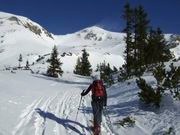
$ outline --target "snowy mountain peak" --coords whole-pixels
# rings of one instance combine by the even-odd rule
[[[97,26],[92,26],[87,28],[86,28],[80,31],[82,32],[95,31],[93,32],[100,33],[110,32],[106,30]]]
[[[38,55],[45,54],[50,52],[53,45],[55,45],[54,35],[50,33],[37,23],[36,23],[25,17],[20,16],[2,12],[0,12],[0,56],[1,54],[0,62],[4,64],[0,65],[3,67],[11,64],[13,65],[17,65],[17,63],[18,57],[21,53],[24,59],[24,63],[27,60],[33,62],[36,57],[38,57]]]
[[[96,26],[91,26],[93,27],[89,27],[82,30],[78,32],[77,31],[77,36],[82,37],[86,40],[97,41],[103,41],[107,39],[108,40],[109,40],[113,39],[114,35],[120,35],[120,33],[111,32],[104,29]]]
[[[34,33],[35,34],[39,36],[43,36],[41,37],[45,36],[49,38],[54,39],[52,34],[50,33],[45,29],[38,24],[25,17],[11,14],[2,12],[0,12],[0,26],[5,26],[10,25],[11,27],[10,26],[9,31],[15,31],[19,29],[15,27],[22,26],[27,29]]]

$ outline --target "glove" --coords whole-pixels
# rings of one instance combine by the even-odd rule
[[[106,110],[107,110],[107,106],[103,106],[103,109]]]
[[[81,96],[84,96],[84,91],[85,91],[84,89],[81,93]]]
[[[84,93],[82,91],[81,96],[84,96]]]

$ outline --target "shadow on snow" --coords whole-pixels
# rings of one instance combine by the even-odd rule
[[[132,100],[124,102],[122,102],[115,104],[107,105],[107,109],[104,110],[104,115],[109,117],[109,115],[112,117],[127,116],[132,115],[130,114],[141,115],[145,115],[146,112],[152,112],[157,113],[158,109],[156,107],[147,105],[143,103],[137,98],[137,99]],[[92,107],[87,106],[83,106],[83,107],[78,110],[80,110],[83,112],[81,113],[92,114]]]
[[[67,119],[59,118],[53,114],[49,112],[42,111],[40,108],[37,108],[35,109],[38,114],[45,119],[43,120],[46,121],[46,117],[47,118],[56,122],[59,124],[60,124],[66,128],[67,130],[68,128],[77,133],[80,135],[84,135],[84,134],[80,132],[76,127],[75,129],[75,125],[76,125],[82,128],[83,129],[87,129],[85,130],[89,131],[91,130],[87,127],[83,125],[78,122]]]

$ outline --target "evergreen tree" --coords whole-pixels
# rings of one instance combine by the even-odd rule
[[[106,82],[107,78],[108,78],[106,72],[106,62],[105,61],[102,63],[100,63],[99,68],[100,74],[100,78],[105,81],[103,82]]]
[[[169,70],[168,74],[169,77],[173,76],[173,75],[175,72],[177,68],[175,67],[173,63],[171,63],[169,67],[170,67],[170,72]]]
[[[30,69],[29,61],[27,59],[25,69],[28,70]]]
[[[133,59],[134,61],[133,56],[134,56],[133,53],[133,32],[134,34],[133,27],[133,9],[131,8],[129,3],[127,3],[124,7],[124,11],[123,18],[126,22],[126,26],[123,32],[127,33],[126,34],[125,40],[126,44],[126,48],[124,52],[125,60],[126,61],[124,65],[123,66],[124,71],[124,75],[126,74],[127,79],[128,78],[133,74],[131,73],[134,66],[133,63]]]
[[[75,68],[74,73],[77,74],[85,76],[90,76],[92,72],[91,65],[88,59],[89,54],[87,53],[85,49],[82,50],[83,54],[82,52],[82,57],[80,58],[78,58],[77,63]]]
[[[161,63],[154,69],[153,74],[156,79],[157,83],[157,92],[162,94],[163,92],[164,94],[165,87],[164,89],[164,84],[166,79],[166,75],[165,66],[163,62]]]
[[[19,60],[19,68],[21,68],[21,62],[23,61],[22,54],[20,54],[19,57],[18,62]]]
[[[175,73],[176,72],[176,68],[172,62],[169,66],[170,70],[168,72],[167,70],[166,77],[165,81],[163,85],[166,89],[172,89],[172,84],[171,79],[172,81],[172,77]]]
[[[173,64],[173,62],[170,66],[170,71],[167,72],[166,81],[165,79],[164,87],[171,92],[174,98],[180,99],[180,67],[175,67]]]
[[[106,69],[106,71],[105,71],[108,76],[107,84],[110,86],[114,83],[112,73],[114,72],[111,68],[109,63],[108,62]]]
[[[162,80],[161,83],[161,85],[164,87],[161,87],[161,90],[165,90],[170,91],[174,98],[179,99],[180,99],[180,67],[175,67],[173,64],[172,62],[169,67],[170,67],[170,70],[166,72],[165,73],[165,69],[159,66],[159,67],[155,70],[159,69],[158,73],[156,70],[156,75],[155,76],[157,80],[158,83],[158,77],[160,81],[161,80]]]
[[[142,6],[134,7],[136,8],[131,8],[129,4],[124,5],[124,12],[123,17],[126,22],[126,26],[124,30],[126,34],[125,40],[126,44],[126,48],[124,53],[125,57],[125,63],[122,67],[121,74],[122,74],[124,79],[127,79],[133,76],[137,76],[139,77],[143,74],[146,69],[146,67],[151,67],[150,70],[158,63],[164,62],[167,61],[172,58],[170,51],[167,46],[167,43],[162,32],[160,28],[157,28],[157,30],[150,29],[149,22],[150,22],[148,18],[147,14]]]
[[[77,62],[75,67],[74,74],[78,74],[81,75],[82,74],[81,71],[81,62],[79,57],[78,56]]]
[[[172,85],[173,88],[172,93],[175,99],[176,98],[180,100],[180,67],[179,67],[177,68],[176,69],[176,70],[172,77],[171,81]]]
[[[81,63],[81,67],[82,75],[86,76],[90,76],[92,72],[91,65],[88,59],[89,54],[87,52],[84,48],[82,51],[83,53],[82,54]]]
[[[160,54],[157,60],[159,62],[165,62],[171,59],[172,57],[172,56],[168,47],[167,48],[168,45],[164,37],[164,35],[159,27],[158,29],[157,27],[157,35],[156,39],[157,37],[158,52]]]
[[[109,63],[106,63],[105,61],[102,63],[100,63],[100,76],[103,81],[108,85],[106,86],[111,86],[114,82],[112,74],[114,72],[111,68]]]
[[[118,71],[118,70],[114,65],[113,67],[113,73],[119,72]]]
[[[54,48],[53,47],[52,52],[49,60],[48,61],[50,64],[47,70],[47,75],[51,77],[58,77],[58,75],[62,76],[63,72],[60,66],[63,64],[61,63],[59,58],[58,57],[58,53],[57,48],[55,45]]]
[[[146,62],[145,60],[146,65],[151,65],[149,64],[155,63],[156,60],[155,60],[158,54],[157,53],[157,45],[155,40],[156,36],[156,32],[151,28],[149,33],[148,40],[148,44],[146,48],[146,53],[145,58]]]
[[[145,49],[147,45],[147,38],[149,27],[149,22],[150,22],[147,17],[147,14],[142,6],[138,6],[138,7],[134,9],[134,40],[134,53],[135,71],[135,75],[138,76],[142,75],[145,69],[144,70],[145,62]]]
[[[172,56],[169,49],[166,47],[168,46],[163,34],[162,33],[161,29],[159,28],[156,29],[158,30],[153,30],[151,29],[148,40],[148,46],[146,48],[146,63],[147,65],[150,64],[163,62],[167,61],[172,58]]]
[[[124,71],[123,72],[127,77],[125,78],[129,78],[133,76],[133,75],[137,76],[141,76],[142,74],[145,70],[145,54],[147,43],[147,38],[149,27],[149,21],[147,17],[147,13],[144,10],[142,6],[140,6],[136,8],[131,8],[129,4],[126,4],[124,8],[124,13],[123,17],[126,22],[126,27],[124,30],[124,31],[126,34],[125,40],[126,44],[126,48],[124,53],[125,55],[125,63],[123,66]]]
[[[96,72],[100,71],[100,65],[98,63],[95,71]]]
[[[159,64],[158,65],[155,69],[154,68],[153,74],[157,81],[158,86],[162,87],[164,83],[166,76],[165,66],[163,62]]]
[[[136,82],[138,86],[141,90],[142,91],[138,93],[139,96],[141,101],[147,104],[152,104],[158,107],[160,107],[160,104],[162,95],[161,91],[157,88],[158,89],[154,89],[149,85],[148,85],[144,79],[140,78],[138,79],[140,80],[136,80]]]

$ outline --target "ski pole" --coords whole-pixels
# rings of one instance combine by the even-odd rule
[[[77,118],[79,111],[82,99],[82,95],[79,102],[79,104],[78,109],[76,114],[75,121],[77,121]],[[84,89],[83,92],[85,91]]]

